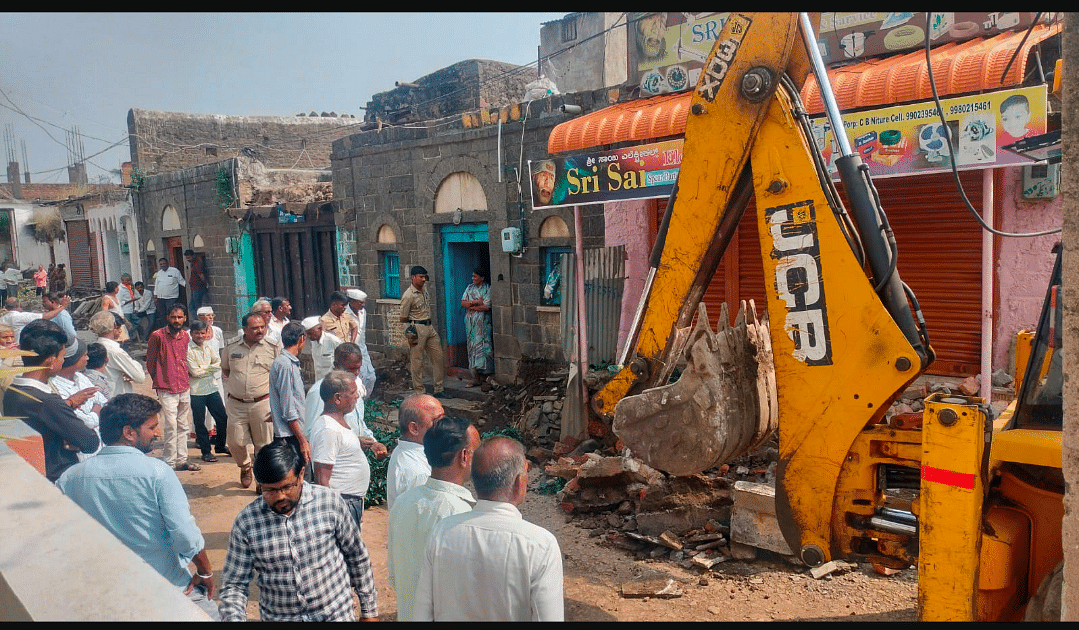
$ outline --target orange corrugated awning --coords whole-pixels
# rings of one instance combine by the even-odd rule
[[[548,144],[549,153],[563,153],[604,145],[636,141],[645,141],[683,134],[692,92],[683,92],[616,104],[560,124],[552,130]],[[940,96],[999,90],[1020,85],[1027,72],[1027,58],[1034,45],[1061,31],[1061,24],[1035,26],[1002,83],[999,76],[1022,41],[1026,31],[1004,33],[990,38],[978,38],[959,43],[946,44],[932,51],[934,77]],[[923,49],[886,58],[868,59],[859,63],[829,70],[829,79],[839,107],[843,111],[932,99]],[[809,114],[823,113],[823,105],[815,75],[810,74],[800,92]]]

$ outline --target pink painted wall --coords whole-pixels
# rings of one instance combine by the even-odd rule
[[[626,201],[624,202],[609,202],[605,204],[604,221],[606,246],[624,245],[627,253],[625,281],[618,339],[618,353],[621,354],[634,315],[642,293],[648,270],[648,259],[651,248],[649,237],[648,201]]]
[[[1035,329],[1039,317],[1054,259],[1051,249],[1061,238],[1060,233],[1046,236],[1023,238],[1000,238],[996,255],[996,275],[999,306],[994,327],[992,369],[1009,369],[1009,351],[1016,332],[1024,328]],[[1009,167],[1004,169],[1003,185],[994,192],[1001,200],[1001,231],[1018,233],[1039,231],[1061,227],[1063,218],[1063,200],[1059,194],[1054,200],[1029,201],[1022,198],[1022,167]]]

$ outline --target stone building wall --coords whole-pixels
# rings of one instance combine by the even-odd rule
[[[392,354],[401,352],[399,302],[385,297],[380,281],[381,252],[394,251],[399,255],[400,285],[407,288],[409,267],[422,264],[430,274],[429,290],[435,324],[445,340],[444,301],[459,301],[461,289],[454,288],[450,296],[443,284],[441,226],[454,223],[454,213],[434,213],[435,198],[441,184],[451,173],[466,172],[479,181],[487,201],[487,211],[462,210],[460,224],[486,223],[488,230],[496,370],[499,378],[514,379],[520,359],[526,357],[564,361],[557,325],[557,310],[539,305],[545,279],[541,254],[546,246],[572,246],[573,208],[531,210],[526,162],[548,157],[547,143],[551,128],[565,120],[560,96],[531,103],[522,136],[522,106],[464,115],[460,118],[358,133],[335,142],[332,157],[334,197],[340,203],[339,226],[354,229],[359,284],[368,294],[367,343],[372,350]],[[585,247],[604,246],[603,206],[582,207],[582,229]],[[501,229],[524,225],[525,249],[519,257],[501,252]],[[570,228],[571,238],[539,239],[539,226],[550,215],[559,215]],[[378,233],[386,225],[396,235],[396,244],[378,244]],[[499,132],[497,120],[501,119],[503,177],[499,183]],[[521,189],[524,207],[519,208],[516,168],[525,174]]]
[[[258,160],[271,169],[319,169],[327,167],[332,141],[358,131],[361,120],[353,118],[322,116],[240,116],[195,114],[131,109],[127,115],[133,167],[146,176],[206,164],[242,155]]]
[[[218,198],[217,183],[220,171],[233,172],[234,159],[214,163],[146,177],[140,190],[134,194],[135,212],[138,219],[143,251],[143,272],[148,284],[157,267],[148,265],[147,241],[152,241],[156,250],[152,254],[155,260],[168,255],[164,250],[164,239],[176,236],[181,237],[184,249],[193,248],[195,236],[200,236],[205,246],[196,249],[205,253],[205,262],[209,285],[207,303],[214,308],[217,325],[227,332],[238,330],[238,316],[236,304],[235,255],[226,252],[225,238],[239,236],[238,222],[227,214]],[[177,213],[180,223],[180,230],[163,230],[162,216],[166,206],[171,206]]]
[[[411,85],[403,85],[391,90],[373,95],[365,111],[365,122],[401,123],[435,119],[481,108],[501,107],[515,103],[524,93],[524,86],[537,78],[534,69],[496,61],[471,59],[459,62],[415,80]]]

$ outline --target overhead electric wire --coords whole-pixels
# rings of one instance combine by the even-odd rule
[[[1027,233],[1013,233],[997,230],[987,224],[974,207],[966,194],[959,177],[952,142],[951,130],[944,116],[943,109],[935,82],[932,65],[931,53],[930,26],[933,13],[928,11],[926,15],[925,43],[924,47],[928,72],[928,76],[933,97],[949,148],[952,155],[950,160],[952,173],[958,190],[968,209],[983,229],[995,235],[1003,237],[1034,237],[1060,233],[1063,228]],[[1037,22],[1033,21],[1030,27],[1031,31]]]

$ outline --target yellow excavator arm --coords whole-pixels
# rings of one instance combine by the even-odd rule
[[[796,554],[811,565],[850,555],[867,535],[864,527],[850,531],[833,512],[871,518],[883,500],[858,480],[840,483],[848,453],[865,428],[879,422],[889,405],[930,362],[933,355],[895,269],[895,249],[883,213],[872,202],[872,187],[856,155],[850,157],[852,207],[868,199],[870,207],[845,211],[816,152],[797,93],[814,60],[798,35],[805,27],[796,14],[731,14],[706,63],[692,99],[679,179],[653,255],[652,267],[625,366],[592,400],[594,411],[613,418],[613,429],[635,455],[672,474],[690,474],[727,460],[764,441],[778,426],[781,458],[777,475],[777,510],[785,537]],[[743,214],[750,195],[755,195],[767,295],[767,325],[757,323],[751,312],[743,312],[733,333],[722,320],[717,334],[698,303]],[[896,567],[916,556],[916,551],[900,549],[912,538],[870,528],[869,538],[890,541],[871,550],[856,549],[862,556]],[[678,382],[665,386],[674,368],[684,359],[689,363]]]
[[[817,150],[797,91],[812,66],[834,129],[843,129],[807,15],[732,13],[708,57],[692,98],[680,174],[650,261],[650,270],[620,372],[591,400],[593,410],[612,421],[612,429],[635,456],[672,475],[692,474],[725,462],[763,443],[778,430],[780,451],[776,479],[776,514],[786,542],[811,567],[839,557],[900,569],[918,562],[921,620],[1014,620],[1059,558],[1062,485],[1059,430],[1011,423],[994,428],[984,399],[934,394],[927,399],[924,415],[883,420],[889,405],[934,359],[916,297],[897,275],[895,241],[868,174],[842,132],[835,134],[841,156],[836,162],[850,209],[843,206]],[[758,323],[753,306],[743,303],[733,327],[725,306],[714,329],[701,300],[752,194],[755,198],[767,300],[766,318]],[[1047,378],[1037,391],[1043,395],[1057,381]],[[678,379],[668,384],[676,367],[684,368]]]

